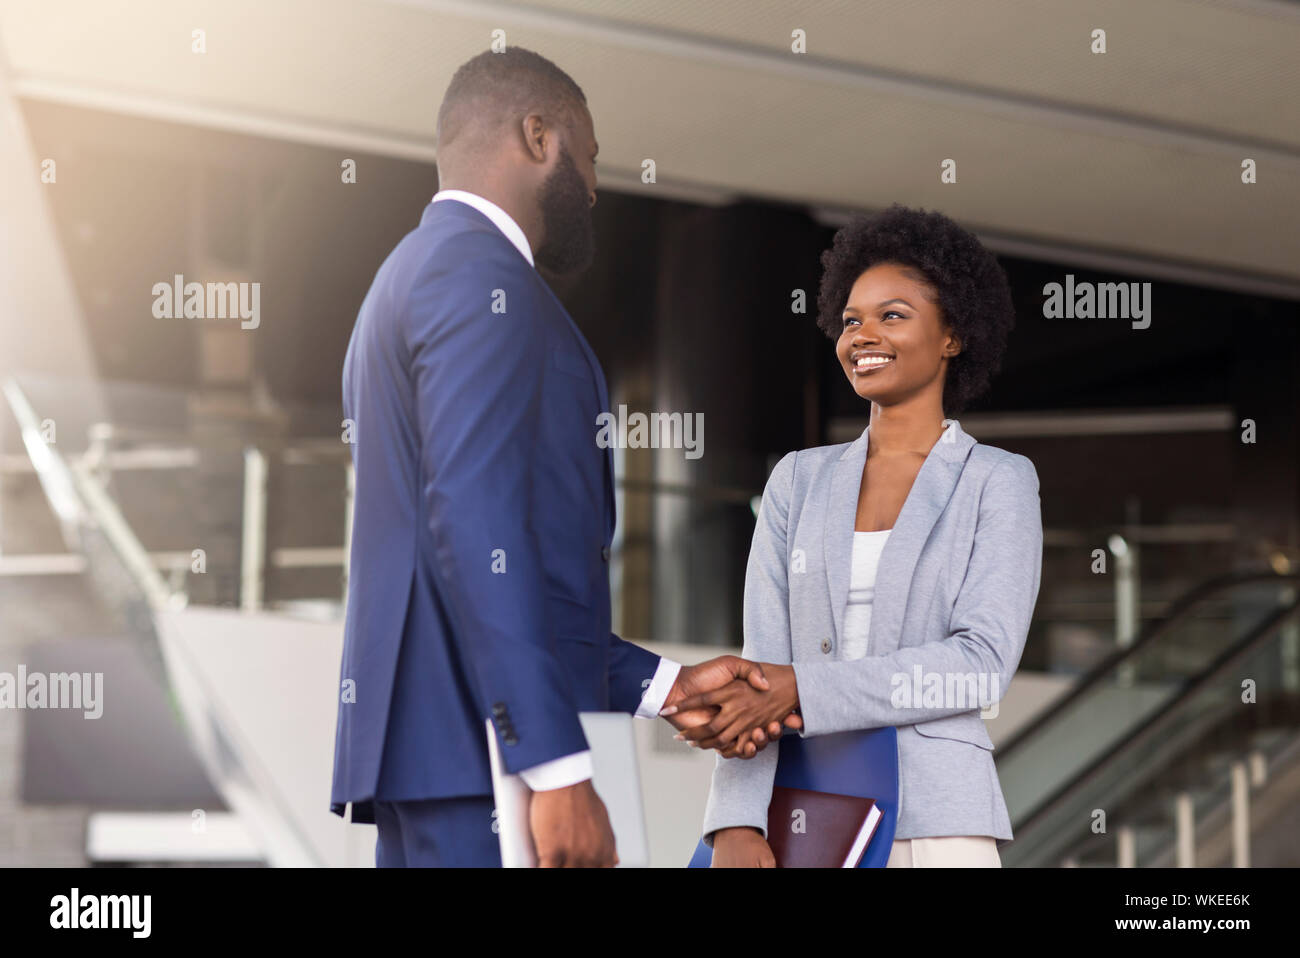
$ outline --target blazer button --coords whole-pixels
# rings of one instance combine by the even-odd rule
[[[821,648],[822,652],[827,654],[831,651],[832,645],[830,638],[824,638],[821,644]]]
[[[493,705],[492,710],[494,716],[501,718],[507,714],[507,709],[504,703],[498,702]]]
[[[511,746],[517,745],[519,740],[514,734],[509,734],[503,737],[504,744]]]
[[[610,547],[606,545],[602,547],[601,552],[601,556],[603,561],[608,562],[610,558]]]

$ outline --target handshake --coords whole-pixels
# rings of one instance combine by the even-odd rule
[[[797,713],[799,701],[793,666],[754,662],[728,654],[693,666],[683,666],[659,713],[678,730],[677,738],[694,747],[717,749],[724,758],[752,758],[770,742],[778,739],[786,728],[797,730],[802,729],[802,720]]]
[[[799,702],[793,666],[756,663],[731,654],[681,668],[659,714],[680,731],[677,737],[696,747],[716,748],[724,758],[751,758],[786,729],[801,730],[803,720],[795,713]],[[609,867],[619,863],[606,809],[589,779],[575,785],[532,793],[529,810],[530,826],[540,867]],[[725,862],[775,863],[761,835],[753,829],[731,829],[719,852]]]

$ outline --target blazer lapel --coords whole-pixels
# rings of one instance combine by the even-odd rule
[[[825,512],[824,545],[824,560],[837,648],[842,646],[844,618],[850,581],[852,552],[857,504],[869,440],[869,426],[856,441],[851,443],[834,465],[831,476],[829,498]]]
[[[964,432],[957,420],[949,419],[944,433],[931,449],[915,479],[881,554],[875,583],[869,639],[869,655],[878,656],[899,648],[900,632],[913,571],[934,524],[949,501],[974,439]],[[835,464],[826,514],[824,545],[826,574],[837,641],[842,644],[850,578],[857,503],[869,442],[869,426],[858,440],[851,444]]]

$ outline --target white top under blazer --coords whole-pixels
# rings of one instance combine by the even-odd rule
[[[867,656],[869,631],[876,576],[881,554],[891,530],[867,531],[855,531],[852,551],[851,572],[845,619],[845,630],[840,656],[845,659],[858,659]]]

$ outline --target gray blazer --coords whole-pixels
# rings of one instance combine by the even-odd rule
[[[1042,530],[1037,473],[1029,458],[975,442],[955,420],[946,420],[946,430],[927,455],[881,553],[875,586],[867,658],[841,660],[856,510],[871,428],[854,442],[791,452],[778,463],[765,487],[749,557],[744,594],[744,658],[795,666],[805,736],[896,725],[900,767],[900,809],[895,838],[971,835],[1011,839],[1010,821],[991,754],[993,746],[979,711],[1003,695],[1020,661],[1041,581]],[[714,830],[751,825],[766,832],[766,818],[780,742],[749,759],[717,759],[702,832],[711,847]]]

